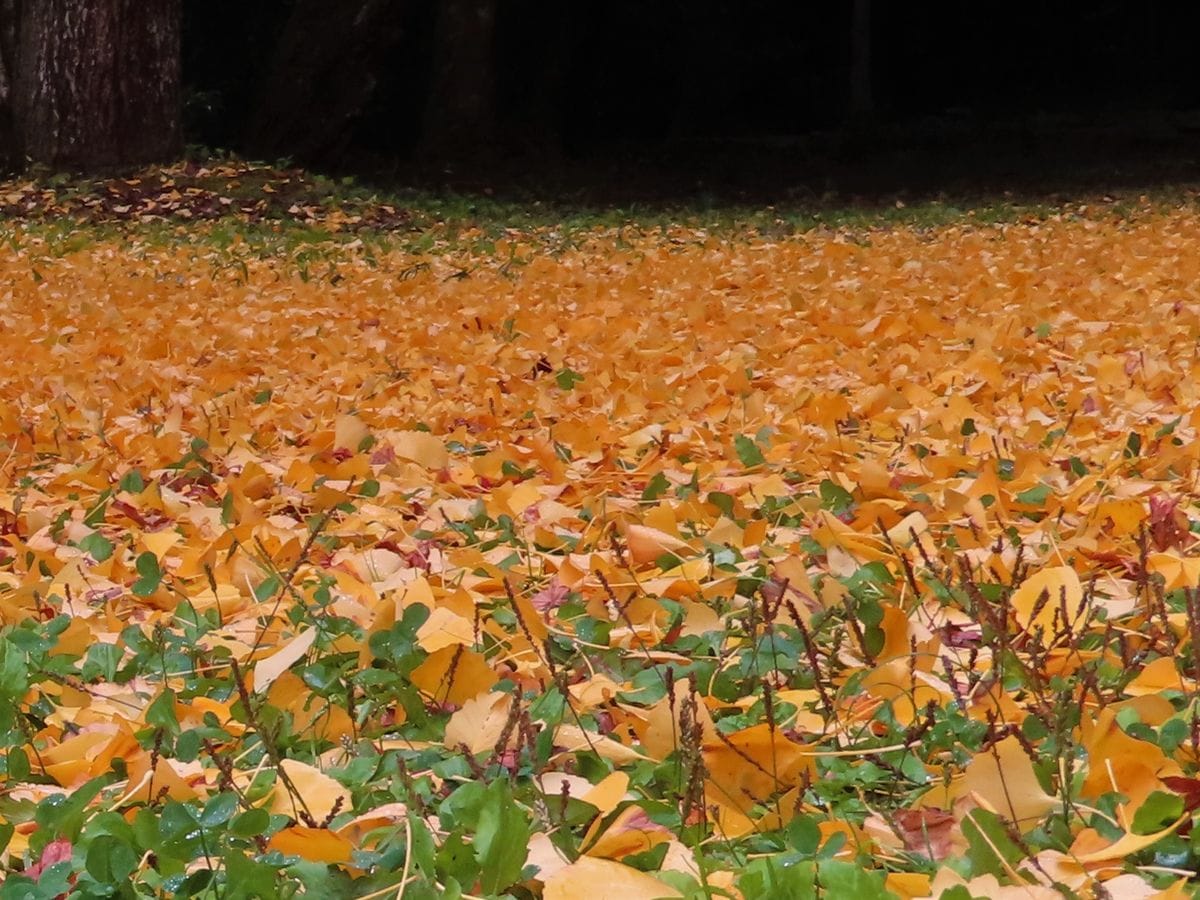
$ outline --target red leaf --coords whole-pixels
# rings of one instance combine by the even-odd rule
[[[56,839],[46,845],[38,862],[29,868],[24,874],[35,881],[39,879],[45,870],[51,866],[71,859],[73,852],[73,846],[70,841],[63,839]]]

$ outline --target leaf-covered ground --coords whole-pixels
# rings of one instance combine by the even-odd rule
[[[553,230],[511,230],[481,251],[471,232],[416,253],[378,240],[266,251],[234,235],[93,234],[73,243],[16,225],[0,253],[0,719],[4,772],[0,809],[6,897],[106,896],[533,897],[1185,897],[1200,860],[1200,735],[1195,688],[1200,666],[1197,354],[1200,340],[1200,216],[1186,209],[1121,217],[1075,208],[1029,223],[730,236],[689,229],[600,228],[563,243]]]

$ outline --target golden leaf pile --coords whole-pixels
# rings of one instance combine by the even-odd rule
[[[1080,213],[1020,224],[727,239],[692,229],[595,231],[576,248],[550,253],[541,235],[509,231],[486,256],[453,249],[425,257],[344,244],[313,260],[196,240],[100,240],[58,256],[32,231],[0,249],[0,622],[30,681],[15,701],[1,817],[12,826],[7,867],[36,876],[74,846],[81,877],[91,815],[213,809],[216,796],[272,817],[243,855],[274,868],[314,861],[369,890],[406,885],[444,891],[460,845],[477,861],[461,891],[556,898],[685,896],[696,889],[759,897],[785,869],[836,896],[1050,896],[1178,896],[1200,856],[1190,835],[1200,793],[1195,683],[1200,666],[1200,556],[1195,553],[1200,313],[1200,218],[1183,211],[1118,220]],[[47,825],[33,810],[84,785],[96,785],[83,825]],[[503,859],[500,808],[518,816],[529,839],[506,880],[486,860]],[[452,796],[470,781],[512,789],[499,806],[468,814]],[[154,883],[152,845],[138,844],[131,878]],[[177,871],[234,869],[210,851]]]

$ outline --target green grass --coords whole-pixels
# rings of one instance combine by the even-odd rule
[[[877,229],[908,228],[925,231],[956,225],[992,226],[1065,217],[1132,218],[1156,211],[1196,206],[1197,188],[1185,185],[1070,196],[988,195],[858,201],[829,197],[767,205],[721,202],[711,196],[698,196],[683,202],[648,202],[623,205],[577,203],[568,196],[538,197],[520,190],[511,195],[399,188],[376,190],[351,178],[331,178],[296,170],[254,166],[233,177],[210,173],[189,178],[186,186],[220,195],[236,203],[267,200],[265,217],[255,220],[233,214],[206,221],[171,216],[146,220],[74,215],[69,208],[103,195],[105,181],[41,174],[0,184],[0,196],[26,184],[53,191],[57,202],[30,215],[9,215],[0,221],[0,242],[31,247],[50,256],[61,256],[105,240],[128,244],[207,246],[249,257],[289,256],[323,246],[342,247],[358,239],[367,253],[398,251],[416,255],[462,251],[491,256],[497,240],[518,235],[551,253],[560,253],[600,233],[625,238],[668,237],[682,230],[727,240],[753,239],[780,240],[814,231],[843,230],[862,237]],[[320,217],[314,222],[290,216],[292,206],[318,208],[322,217],[339,210],[351,215],[394,209],[397,220],[384,227],[335,227]],[[210,168],[246,165],[219,159],[208,162]],[[154,178],[155,170],[137,174]]]

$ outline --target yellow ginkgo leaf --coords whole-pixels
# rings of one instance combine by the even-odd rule
[[[1077,573],[1071,566],[1057,566],[1040,570],[1025,580],[1013,594],[1010,601],[1014,617],[1019,627],[1026,631],[1040,626],[1048,637],[1056,625],[1070,627],[1079,620],[1085,611],[1081,607],[1083,599],[1083,589]]]
[[[355,415],[342,415],[337,417],[335,424],[334,439],[334,447],[352,451],[356,451],[363,441],[370,433],[364,422]]]
[[[452,749],[465,746],[470,753],[480,753],[494,748],[502,733],[509,718],[513,700],[512,695],[504,692],[494,692],[481,694],[469,700],[451,716],[447,723],[444,735],[445,747]]]
[[[298,760],[284,759],[280,764],[282,775],[277,781],[268,808],[270,812],[285,815],[298,820],[304,812],[314,822],[320,824],[339,811],[349,811],[351,807],[350,791],[337,781],[316,768]]]
[[[354,848],[348,840],[324,828],[316,828],[298,825],[292,825],[284,828],[272,835],[267,844],[268,849],[278,851],[286,855],[293,855],[309,861],[330,864],[346,863],[350,861]]]
[[[630,855],[649,851],[660,844],[669,842],[673,836],[671,830],[651,819],[640,806],[632,805],[626,807],[608,824],[603,817],[596,818],[583,839],[584,852],[590,856],[617,859]]]
[[[566,752],[589,751],[618,764],[626,764],[639,760],[649,758],[634,749],[605,736],[587,731],[575,725],[563,724],[555,727],[554,744]]]
[[[1061,804],[1059,799],[1045,791],[1038,780],[1031,761],[1016,737],[1010,736],[974,756],[966,766],[959,793],[967,793],[991,811],[1013,822],[1020,828],[1029,827],[1052,809]]]
[[[449,463],[449,455],[443,442],[435,436],[427,432],[417,431],[403,431],[390,433],[388,440],[397,457],[414,462],[428,469],[442,469]]]
[[[1176,831],[1184,822],[1190,820],[1191,816],[1190,812],[1183,815],[1173,823],[1154,833],[1142,835],[1129,832],[1124,834],[1117,840],[1106,847],[1088,853],[1073,855],[1074,862],[1085,865],[1111,860],[1120,861],[1149,847]]]
[[[417,643],[426,651],[431,653],[446,647],[461,646],[472,646],[475,642],[475,630],[472,622],[464,617],[443,606],[439,606],[432,611],[429,617],[417,631]]]
[[[666,554],[688,555],[692,553],[687,543],[680,539],[660,530],[641,525],[632,524],[628,526],[625,536],[631,558],[635,565],[644,565],[655,562]]]
[[[465,650],[461,645],[449,645],[432,653],[410,675],[411,682],[436,701],[461,706],[471,699],[491,689],[500,680],[483,655],[473,650]]]
[[[1185,557],[1175,552],[1159,552],[1150,554],[1147,560],[1147,570],[1152,573],[1161,575],[1165,581],[1165,588],[1168,592],[1181,588],[1194,588],[1200,585],[1200,557]]]
[[[714,735],[703,742],[703,758],[712,788],[709,801],[727,805],[744,812],[755,804],[794,787],[805,772],[815,773],[815,759],[805,746],[791,740],[780,730],[762,723],[721,737]]]
[[[1190,678],[1184,678],[1179,672],[1176,658],[1172,656],[1164,656],[1147,664],[1130,683],[1126,685],[1125,692],[1131,696],[1154,695],[1164,690],[1183,691],[1191,691],[1195,689],[1195,682]]]
[[[307,654],[313,645],[318,635],[318,628],[308,628],[283,645],[270,656],[261,660],[255,665],[253,679],[253,689],[257,694],[265,691],[279,676]]]
[[[183,536],[173,529],[142,533],[141,542],[160,562],[167,552],[183,540]]]
[[[583,855],[573,863],[561,868],[546,879],[543,894],[544,900],[594,900],[599,897],[611,897],[623,900],[667,900],[682,897],[679,892],[650,875],[615,861]]]

